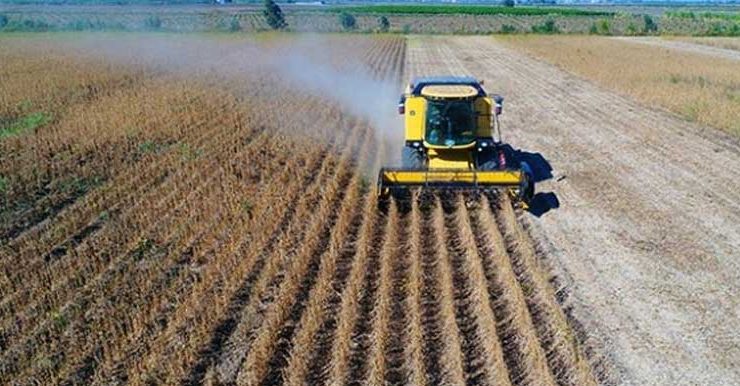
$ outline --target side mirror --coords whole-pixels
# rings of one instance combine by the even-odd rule
[[[397,108],[398,112],[398,114],[402,115],[405,114],[405,98],[406,97],[402,96],[399,101]]]
[[[494,111],[495,115],[499,115],[502,113],[504,97],[500,95],[496,94],[492,96],[495,103]]]

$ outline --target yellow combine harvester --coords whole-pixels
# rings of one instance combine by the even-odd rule
[[[470,77],[426,77],[412,80],[399,102],[398,110],[405,118],[405,142],[402,152],[402,168],[381,168],[378,179],[378,192],[383,196],[406,191],[413,186],[447,189],[502,190],[511,194],[515,201],[526,207],[534,193],[534,182],[530,167],[524,162],[518,161],[510,147],[502,142],[498,117],[502,111],[503,98],[497,95],[489,96],[482,87],[482,82]]]

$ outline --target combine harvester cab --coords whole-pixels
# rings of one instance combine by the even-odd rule
[[[418,187],[429,189],[449,191],[462,190],[475,192],[504,191],[510,194],[516,203],[526,207],[534,194],[534,183],[531,170],[527,164],[516,159],[510,147],[502,142],[498,117],[502,113],[503,97],[496,95],[489,97],[478,80],[468,77],[430,77],[414,79],[399,100],[398,111],[405,119],[405,141],[402,151],[402,166],[398,168],[381,168],[378,178],[378,192],[383,198],[392,195],[399,197],[406,196],[411,188]]]

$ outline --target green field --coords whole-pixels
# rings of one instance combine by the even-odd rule
[[[306,6],[282,3],[289,32],[353,32],[374,33],[379,31],[379,21],[384,15],[388,23],[387,32],[409,34],[512,34],[516,33],[557,34],[712,36],[740,36],[740,14],[731,8],[663,8],[657,13],[643,6],[633,9],[614,7],[564,7],[448,5],[366,5]],[[66,6],[46,6],[35,0],[0,0],[0,32],[89,31],[156,31],[179,32],[257,32],[271,30],[262,13],[263,3],[237,4],[227,6],[196,4],[197,0],[165,0],[159,5],[148,4],[152,0],[51,0],[65,2]],[[349,13],[357,20],[353,28],[344,28],[339,18],[341,13]],[[129,5],[113,5],[115,1]]]
[[[673,11],[671,12],[666,12],[666,16],[671,17],[690,19],[720,19],[734,21],[740,21],[740,12],[704,12],[682,11]]]
[[[565,16],[613,16],[613,12],[598,11],[570,8],[524,7],[487,6],[465,5],[369,5],[367,6],[335,7],[331,9],[336,12],[345,11],[360,14],[364,13],[381,14],[426,14],[430,15],[451,14],[480,15],[504,15],[527,16],[552,15]]]

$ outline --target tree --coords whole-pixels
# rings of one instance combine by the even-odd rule
[[[500,29],[499,33],[504,34],[512,34],[517,32],[517,28],[515,26],[507,24],[503,24]]]
[[[504,6],[509,7],[514,7],[515,5],[515,0],[504,0],[503,3]]]
[[[547,19],[543,24],[535,25],[531,27],[533,33],[548,34],[556,34],[560,32],[560,31],[553,19]]]
[[[158,30],[162,28],[162,20],[158,17],[160,16],[152,15],[154,16],[149,16],[144,22],[146,29],[153,30]]]
[[[655,22],[651,16],[646,14],[645,16],[644,14],[644,25],[645,23],[644,32],[646,33],[650,33],[657,32],[658,28],[658,26]]]
[[[387,17],[385,16],[381,16],[378,21],[379,26],[379,30],[382,32],[387,32],[390,28],[390,23]]]
[[[0,28],[1,28],[5,27],[8,23],[9,21],[7,16],[3,14],[0,14]]]
[[[287,23],[282,12],[281,8],[272,0],[265,0],[265,9],[263,13],[266,19],[267,24],[273,29],[282,29],[287,27]]]
[[[354,29],[356,26],[356,20],[354,16],[346,12],[342,12],[339,17],[342,27],[346,30]]]

